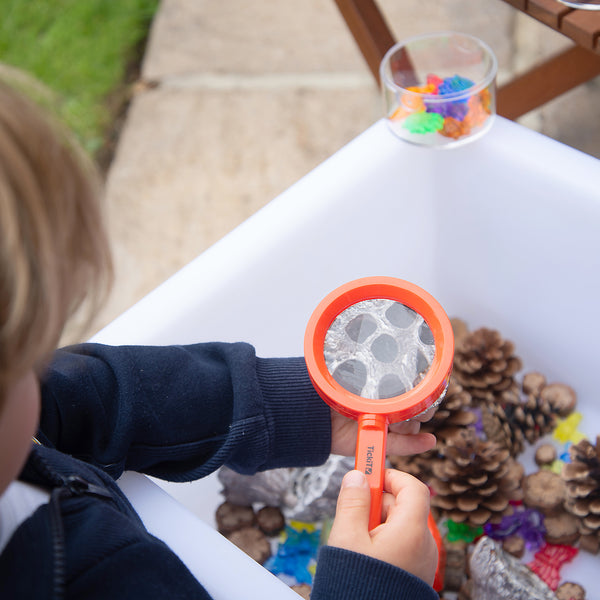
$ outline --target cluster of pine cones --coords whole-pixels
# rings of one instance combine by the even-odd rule
[[[566,510],[579,519],[580,546],[596,554],[600,549],[600,436],[597,436],[595,445],[587,440],[583,440],[569,449],[571,461],[563,466],[562,477],[566,483],[565,504]]]
[[[518,458],[528,445],[533,445],[556,428],[558,419],[564,419],[574,411],[577,399],[573,388],[561,383],[548,383],[544,375],[536,372],[522,373],[522,361],[515,353],[514,344],[502,337],[498,331],[486,328],[469,331],[464,322],[454,319],[455,351],[453,370],[445,397],[431,420],[421,425],[421,430],[435,433],[437,446],[427,453],[410,457],[390,457],[394,466],[410,473],[427,483],[432,491],[432,508],[436,516],[474,527],[500,522],[503,516],[514,512],[514,503],[523,500],[525,507],[536,508],[533,496],[543,504],[551,496],[556,505],[551,512],[539,508],[548,523],[547,543],[577,544],[579,548],[596,554],[600,552],[600,436],[593,442],[585,439],[569,448],[570,462],[564,463],[560,475],[545,469],[526,476]],[[461,542],[446,543],[447,559],[445,590],[457,592],[459,600],[470,600],[467,560],[469,544]],[[571,541],[551,541],[556,534],[564,540],[568,532]],[[555,450],[551,445],[542,444],[546,449]],[[552,479],[552,491],[546,484]],[[508,544],[506,550],[513,553]]]
[[[455,339],[455,353],[453,370],[446,396],[432,419],[422,425],[422,431],[434,432],[438,441],[436,448],[428,453],[411,457],[392,457],[392,463],[398,468],[409,472],[426,482],[433,491],[432,506],[442,516],[457,522],[477,526],[490,522],[497,522],[512,510],[509,502],[522,500],[523,495],[521,484],[523,468],[516,458],[523,452],[526,442],[532,445],[555,428],[557,418],[563,418],[574,410],[576,399],[574,391],[566,385],[557,383],[548,384],[544,376],[538,373],[527,373],[519,384],[516,377],[522,368],[522,360],[515,355],[514,344],[502,338],[498,331],[486,328],[469,331],[464,322],[454,319],[453,324]],[[599,510],[594,521],[600,531],[600,487],[593,508]],[[600,478],[600,470],[595,474]]]

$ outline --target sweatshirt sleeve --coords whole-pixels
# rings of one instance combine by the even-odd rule
[[[319,551],[316,574],[310,600],[344,600],[350,598],[354,600],[402,600],[406,599],[439,600],[438,594],[422,580],[408,572],[386,562],[347,550],[324,545]]]
[[[256,357],[253,347],[247,344],[210,343],[185,346],[108,346],[96,344],[84,344],[57,351],[42,380],[42,404],[40,435],[56,448],[100,467],[116,478],[125,470],[133,470],[174,481],[189,481],[206,475],[224,464],[242,473],[287,466],[307,466],[324,463],[331,449],[331,428],[330,409],[319,397],[311,384],[303,358],[264,359]]]

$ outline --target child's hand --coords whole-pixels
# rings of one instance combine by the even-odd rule
[[[344,478],[338,500],[335,518],[329,538],[328,545],[342,548],[367,555],[392,564],[415,575],[431,585],[434,580],[438,557],[436,544],[427,524],[429,512],[429,490],[424,484],[410,475],[396,470],[389,469],[385,471],[384,492],[382,502],[384,522],[369,533],[368,527],[370,502],[370,491],[365,475],[358,471],[350,471]]]
[[[398,456],[416,454],[432,449],[437,441],[432,433],[419,433],[420,425],[419,419],[389,425],[386,454]],[[354,456],[357,434],[357,421],[343,416],[336,411],[332,409],[331,413],[332,431],[332,453],[347,456]],[[434,414],[430,412],[429,419]]]

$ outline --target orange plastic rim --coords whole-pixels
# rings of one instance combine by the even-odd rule
[[[454,337],[450,321],[441,305],[425,290],[407,281],[389,277],[368,277],[346,283],[329,294],[321,301],[309,319],[304,340],[304,352],[309,374],[317,391],[325,401],[339,412],[355,419],[364,413],[387,415],[389,422],[396,422],[409,419],[429,409],[446,389],[452,365],[454,350]],[[370,400],[349,392],[334,379],[327,368],[323,352],[326,333],[337,316],[352,305],[369,299],[387,299],[399,302],[414,310],[423,317],[430,329],[434,338],[435,352],[433,361],[422,381],[409,391],[391,398]]]

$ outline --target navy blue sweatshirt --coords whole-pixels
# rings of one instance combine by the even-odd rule
[[[0,556],[0,598],[172,599],[211,598],[179,559],[164,543],[149,534],[114,480],[129,469],[174,481],[190,481],[204,476],[225,464],[243,474],[276,467],[317,465],[325,461],[330,451],[331,440],[329,407],[314,392],[302,358],[260,359],[249,344],[213,344],[161,347],[116,347],[88,344],[57,351],[43,379],[39,439],[43,446],[34,446],[20,479],[47,488],[52,497],[18,528]],[[326,547],[320,552],[312,600],[342,599],[438,598],[431,588],[417,578],[391,565],[348,551]]]

